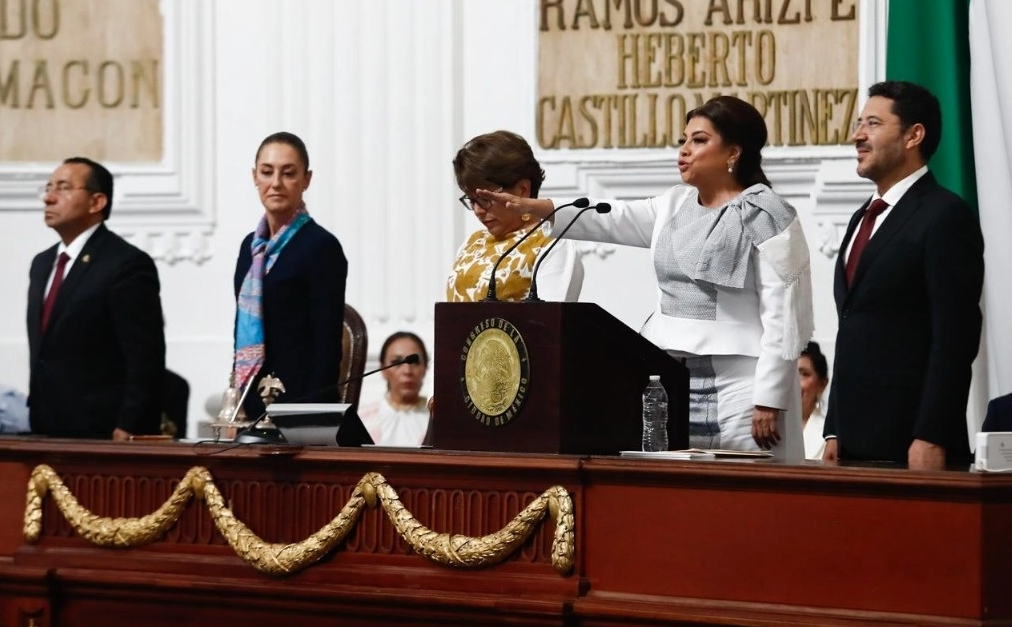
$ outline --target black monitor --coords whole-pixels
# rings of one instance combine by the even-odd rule
[[[267,407],[267,414],[289,444],[359,447],[365,444],[372,445],[374,442],[358,416],[354,405],[331,403],[273,403]]]

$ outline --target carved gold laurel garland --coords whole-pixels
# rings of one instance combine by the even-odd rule
[[[431,531],[411,515],[382,475],[370,471],[359,481],[348,502],[337,516],[314,534],[296,544],[266,543],[233,515],[207,468],[196,466],[190,469],[165,503],[154,512],[140,518],[114,518],[97,516],[82,506],[50,466],[43,464],[34,469],[28,483],[24,533],[27,542],[37,542],[41,531],[43,498],[49,493],[77,533],[98,546],[132,547],[154,542],[176,523],[192,497],[205,501],[216,527],[239,557],[261,572],[272,575],[292,574],[318,561],[342,542],[354,526],[365,507],[380,504],[396,529],[417,553],[440,564],[470,568],[488,566],[502,561],[522,545],[548,513],[555,520],[556,526],[552,547],[552,565],[561,575],[569,574],[573,568],[574,544],[574,521],[572,500],[563,486],[553,486],[532,502],[500,531],[479,538]]]

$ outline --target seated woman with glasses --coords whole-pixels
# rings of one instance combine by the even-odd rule
[[[502,130],[474,137],[459,150],[453,162],[457,184],[464,193],[459,200],[481,222],[482,227],[471,234],[459,249],[447,285],[447,300],[453,302],[473,302],[486,298],[493,267],[502,255],[535,227],[538,221],[528,214],[520,215],[506,209],[501,201],[479,198],[475,194],[475,189],[491,189],[526,198],[536,198],[544,178],[544,172],[525,139],[514,133]],[[547,223],[503,259],[496,272],[496,294],[499,300],[518,301],[527,297],[535,264],[541,254],[551,243],[551,225]],[[560,241],[543,261],[538,271],[538,295],[549,301],[576,301],[584,281],[582,263],[572,242]]]

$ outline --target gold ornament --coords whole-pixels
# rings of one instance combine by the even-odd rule
[[[474,327],[462,352],[461,389],[465,406],[474,418],[485,426],[502,426],[509,423],[518,413],[526,400],[530,379],[530,365],[528,351],[522,335],[515,325],[503,318],[493,317],[484,320]]]
[[[42,499],[49,493],[65,517],[77,533],[93,544],[104,547],[134,547],[156,541],[176,523],[192,496],[204,501],[217,528],[238,556],[260,572],[271,575],[293,574],[320,560],[345,539],[366,507],[381,506],[396,529],[415,552],[435,562],[452,567],[477,568],[500,563],[523,545],[547,514],[554,518],[556,526],[552,547],[552,563],[557,572],[566,576],[573,570],[575,525],[572,500],[563,486],[553,486],[532,502],[501,530],[479,538],[431,531],[412,516],[382,475],[370,471],[360,480],[347,503],[332,521],[301,542],[288,544],[265,542],[234,516],[206,468],[197,466],[190,469],[166,502],[153,513],[140,518],[114,518],[97,516],[82,506],[49,465],[36,466],[29,479],[24,522],[24,539],[31,544],[39,540],[42,522]]]

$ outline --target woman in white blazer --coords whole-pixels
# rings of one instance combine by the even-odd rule
[[[630,202],[611,200],[612,212],[605,214],[589,212],[569,230],[566,237],[651,248],[659,287],[657,307],[640,333],[674,356],[685,359],[690,372],[690,446],[742,450],[772,450],[777,457],[800,461],[804,456],[801,428],[800,393],[796,359],[813,332],[809,250],[794,208],[772,191],[761,166],[761,150],[767,139],[766,123],[755,108],[738,98],[721,95],[688,113],[678,163],[682,182],[656,197]],[[552,212],[556,203],[549,199],[523,198],[482,188],[476,195],[505,203],[508,210],[543,217]],[[579,209],[562,209],[555,217],[555,225],[567,225]]]

